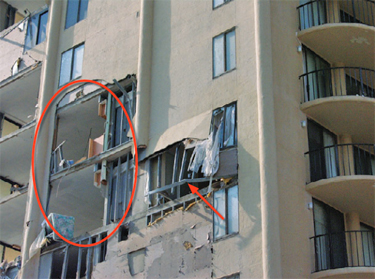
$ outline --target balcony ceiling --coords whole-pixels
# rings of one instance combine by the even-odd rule
[[[352,176],[343,176],[320,180],[316,182],[311,183],[306,186],[307,191],[314,196],[344,213],[353,212],[357,212],[361,220],[374,227],[375,223],[375,176],[355,175]]]
[[[6,2],[15,8],[17,8],[17,11],[24,16],[29,15],[25,13],[26,8],[27,9],[31,12],[38,10],[47,4],[47,1],[45,0],[26,0],[28,1],[22,0],[5,0],[5,2]]]
[[[35,104],[36,106],[39,90],[41,69],[41,65],[37,64],[29,67],[16,75],[4,80],[0,85],[0,111],[13,120],[23,124],[30,122],[34,118],[35,110]]]
[[[63,150],[64,158],[68,160],[74,160],[75,162],[83,157],[88,157],[88,142],[89,138],[94,139],[100,137],[105,131],[105,120],[98,116],[98,96],[92,99],[81,104],[74,105],[68,109],[58,112],[59,121],[58,124],[58,129],[57,144],[59,144],[66,140],[65,144],[63,146]]]
[[[0,138],[0,175],[23,185],[29,181],[29,176],[30,172],[32,147],[33,137],[35,129],[35,121],[29,125],[20,129],[9,135],[3,138]]]
[[[21,194],[18,192],[16,192],[11,195],[0,201],[0,218],[1,222],[0,231],[0,240],[12,245],[13,244],[22,245],[23,226],[25,215],[27,196],[27,192]]]
[[[332,64],[337,63],[342,63],[346,66],[351,67],[360,67],[372,69],[375,69],[375,27],[368,26],[363,24],[351,23],[337,23],[333,24],[327,24],[306,29],[298,33],[298,39],[305,45]]]
[[[101,192],[105,190],[105,189],[100,190],[93,185],[94,177],[93,166],[89,166],[89,167],[67,175],[58,180],[53,182],[49,206],[49,213],[56,213],[69,216],[75,216],[74,238],[86,232],[88,232],[103,225],[104,207],[104,199]]]
[[[348,134],[352,136],[353,143],[375,143],[375,99],[358,96],[337,96],[335,97],[331,97],[319,99],[302,104],[301,109],[307,116],[338,135]]]

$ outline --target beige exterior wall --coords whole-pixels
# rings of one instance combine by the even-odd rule
[[[104,1],[94,0],[89,2],[87,13],[87,18],[79,22],[65,30],[66,10],[66,2],[62,6],[61,21],[59,29],[59,41],[56,62],[55,89],[59,89],[59,83],[61,54],[71,48],[82,43],[85,43],[84,53],[82,75],[79,79],[103,80],[112,84],[114,79],[121,80],[129,74],[134,74],[137,70],[137,63],[139,27],[139,19],[138,14],[140,7],[139,1],[134,0],[125,2],[120,5],[117,1]]]
[[[240,278],[311,278],[313,250],[310,239],[314,234],[313,212],[311,208],[312,194],[316,197],[322,192],[306,191],[306,183],[309,175],[304,154],[308,149],[307,129],[305,125],[308,117],[301,109],[302,95],[301,81],[297,78],[303,73],[303,54],[297,50],[302,45],[298,38],[298,1],[255,1],[233,0],[216,9],[212,9],[212,0],[185,1],[155,0],[153,6],[153,18],[146,18],[153,28],[142,34],[142,6],[139,0],[117,1],[89,0],[87,18],[65,30],[66,2],[51,0],[49,21],[54,20],[48,27],[49,40],[24,53],[22,46],[26,30],[16,30],[8,34],[0,45],[0,77],[0,81],[10,77],[10,68],[20,56],[26,68],[37,61],[43,61],[39,108],[43,108],[59,87],[61,53],[77,45],[85,44],[81,79],[101,80],[105,83],[113,83],[113,79],[122,80],[129,74],[135,74],[139,83],[141,66],[150,65],[151,76],[145,82],[150,84],[149,92],[138,92],[138,98],[147,94],[145,110],[140,105],[136,117],[143,114],[146,125],[141,127],[147,136],[141,143],[145,148],[139,149],[140,155],[138,182],[132,207],[132,213],[125,221],[129,228],[129,240],[118,242],[116,233],[108,242],[106,259],[93,268],[92,278],[158,278],[180,277],[185,278],[220,278],[240,272]],[[144,195],[149,182],[146,159],[169,146],[186,138],[204,139],[208,137],[212,110],[237,101],[237,130],[239,209],[239,230],[236,234],[213,241],[213,215],[211,210],[200,201],[187,211],[176,210],[151,226],[147,226],[148,205]],[[213,79],[213,37],[233,28],[236,35],[236,69]],[[54,127],[55,109],[51,108],[47,115],[39,135],[39,146],[42,150],[35,159],[41,164],[37,174],[43,204],[48,199],[49,165]],[[34,221],[24,227],[24,255],[26,262],[23,276],[37,276],[39,255],[28,261],[28,248],[39,232],[42,218],[31,189],[25,221]],[[142,49],[142,36],[146,36],[152,42],[151,59],[144,64],[140,63],[140,55],[146,50]],[[358,229],[362,214],[352,210],[346,213],[346,224],[349,229]],[[111,224],[101,228],[110,231],[118,224]],[[307,32],[300,32],[300,37],[311,35]],[[103,196],[109,189],[102,186]],[[1,186],[1,198],[5,187]],[[362,178],[368,182],[372,178]]]
[[[307,208],[308,203],[311,202],[311,196],[305,192],[306,174],[306,161],[304,154],[308,149],[307,128],[301,126],[301,121],[306,121],[306,117],[299,108],[302,94],[300,81],[298,77],[303,73],[303,64],[302,53],[296,50],[300,44],[296,38],[296,33],[298,29],[298,14],[295,9],[299,5],[299,1],[272,1],[271,8],[273,80],[274,85],[276,138],[277,144],[277,163],[278,167],[280,232],[282,263],[282,278],[306,278],[310,272],[311,268],[310,255],[311,251],[309,237],[313,235],[313,218],[312,211]]]

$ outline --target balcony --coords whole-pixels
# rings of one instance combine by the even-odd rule
[[[299,40],[319,55],[333,62],[341,62],[346,65],[355,66],[361,65],[368,68],[374,68],[374,64],[375,58],[374,54],[375,16],[375,2],[371,0],[337,0],[339,1],[314,0],[306,3],[297,7],[299,13],[300,31],[298,35]]]
[[[375,208],[374,204],[375,196],[375,191],[374,187],[375,179],[375,148],[373,144],[340,144],[326,147],[305,153],[310,173],[310,179],[307,183],[306,190],[311,194],[343,212],[348,212],[355,211],[359,213],[363,221],[374,226],[374,217]]]
[[[361,143],[370,142],[374,142],[375,138],[375,71],[366,68],[354,67],[335,67],[309,72],[298,77],[302,80],[303,92],[301,109],[308,117],[313,119],[327,128],[337,134],[348,134],[353,135],[353,141]]]
[[[374,252],[375,244],[374,242],[375,236],[373,231],[359,230],[361,231],[349,231],[334,233],[318,235],[310,238],[314,253],[313,273],[312,278],[373,278],[375,271],[375,256]]]

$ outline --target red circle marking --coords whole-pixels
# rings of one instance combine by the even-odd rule
[[[33,142],[32,151],[32,157],[31,161],[33,185],[37,201],[44,218],[50,227],[61,239],[70,244],[79,247],[92,247],[104,242],[110,238],[119,228],[125,219],[132,203],[136,187],[137,182],[138,164],[138,153],[137,146],[134,129],[131,121],[123,105],[119,99],[109,88],[102,84],[96,81],[92,80],[84,80],[76,80],[69,83],[65,85],[56,92],[49,101],[43,111],[38,122]],[[71,85],[84,82],[87,83],[92,83],[97,85],[108,91],[116,100],[120,105],[129,123],[134,143],[134,153],[135,165],[134,182],[131,196],[130,201],[122,218],[119,222],[115,229],[106,237],[98,242],[93,243],[89,244],[81,244],[75,243],[67,239],[60,234],[53,226],[48,219],[45,213],[41,204],[36,185],[35,176],[34,157],[35,159],[35,145],[41,122],[48,108],[57,95],[65,89]]]

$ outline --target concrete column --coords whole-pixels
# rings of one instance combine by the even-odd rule
[[[354,175],[355,173],[354,159],[353,148],[352,143],[352,139],[351,135],[345,134],[344,134],[339,137],[339,140],[340,144],[345,144],[341,146],[340,145],[338,152],[339,156],[340,168],[340,174],[341,176],[346,175]],[[350,145],[345,145],[348,144]]]
[[[259,155],[260,183],[262,244],[263,278],[282,278],[279,215],[279,201],[277,171],[276,140],[275,130],[274,99],[272,57],[270,0],[254,0],[256,61],[257,83],[258,116],[259,138]]]
[[[38,102],[37,121],[39,121],[42,112],[48,102],[55,92],[55,78],[57,74],[57,61],[60,56],[58,53],[62,7],[65,2],[57,0],[51,0],[49,11],[46,40],[46,53],[42,68],[39,97]],[[45,115],[41,124],[35,148],[35,158],[34,162],[35,170],[36,185],[39,197],[45,211],[46,210],[49,188],[49,170],[54,127],[54,116],[55,112],[53,106],[49,106],[51,107]],[[41,224],[44,219],[36,199],[31,172],[30,177],[27,203],[26,208],[22,253],[22,266],[20,278],[38,278],[39,257],[29,258],[29,248],[41,230]]]
[[[359,214],[356,212],[350,212],[345,214],[346,228],[347,231],[351,231],[346,234],[347,249],[349,266],[362,266],[363,262],[362,239],[361,235],[358,231],[360,230],[360,223]]]
[[[147,147],[149,136],[150,103],[151,87],[152,57],[153,33],[153,22],[154,0],[142,0],[141,4],[140,21],[141,19],[140,28],[139,50],[138,57],[138,74],[137,97],[135,121],[135,131],[138,147],[143,148]]]
[[[334,69],[331,71],[332,79],[332,86],[333,96],[341,96],[346,95],[346,78],[345,69],[343,68],[339,69]],[[332,66],[335,68],[339,67],[343,67],[345,66],[344,63],[334,63]]]

